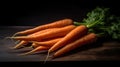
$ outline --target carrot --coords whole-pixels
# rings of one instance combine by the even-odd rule
[[[43,30],[42,30],[28,35],[28,37],[36,36],[37,35],[45,33],[51,31],[59,29],[60,28],[51,28]]]
[[[23,36],[11,37],[12,39],[21,40],[32,41],[36,41],[44,39],[52,38],[61,36],[65,36],[67,34],[77,26],[72,25],[68,25],[68,26],[63,27],[56,30],[45,32],[47,33],[40,34],[33,36],[29,37],[27,36]]]
[[[40,46],[26,53],[22,54],[19,55],[25,55],[32,54],[43,50],[47,50],[51,47],[45,46]]]
[[[58,57],[68,52],[81,46],[87,44],[91,43],[95,41],[96,41],[97,37],[96,34],[92,33],[90,33],[86,35],[81,38],[80,38],[77,40],[69,44],[67,44],[67,45],[56,52],[55,53],[53,56],[54,58],[57,57]]]
[[[26,44],[28,44],[28,42],[23,40],[24,41],[22,41],[12,48],[14,49],[18,49]]]
[[[59,41],[48,50],[49,53],[54,51],[64,46],[68,43],[72,41],[73,40],[75,39],[73,38],[77,38],[79,36],[80,37],[86,34],[87,34],[87,27],[83,25],[81,25],[77,27],[70,32],[64,37],[62,37],[64,38]]]
[[[15,33],[15,35],[22,34],[29,34],[42,30],[46,29],[51,28],[61,27],[73,24],[73,23],[72,19],[64,19],[60,20],[50,23],[43,25],[38,26],[34,28],[22,31]]]
[[[35,41],[32,43],[36,43],[31,45],[33,46],[31,47],[37,48],[35,47],[42,46],[52,46],[57,42],[63,38],[54,38],[54,39],[46,41],[40,42]]]
[[[28,37],[34,36],[40,34],[42,34],[46,32],[58,29],[59,28],[49,28],[51,29],[47,29],[40,31],[36,32],[32,34],[28,35]],[[28,41],[22,40],[21,42],[13,47],[13,49],[17,49],[21,47],[22,46],[23,46],[27,45]]]
[[[27,35],[28,37],[35,36],[39,34],[42,34],[46,32],[51,31],[58,29],[59,28],[49,28],[51,29],[47,29],[36,32],[32,34]],[[23,39],[20,43],[13,47],[13,49],[16,49],[21,47],[22,46],[28,45],[27,44],[28,41],[24,40]],[[26,44],[23,43],[26,42]]]

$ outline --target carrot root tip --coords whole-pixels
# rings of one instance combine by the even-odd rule
[[[13,37],[5,37],[4,40],[8,39],[12,39],[10,40],[16,44],[14,40],[11,38],[15,38]]]
[[[9,49],[17,49],[14,47],[9,47]]]
[[[13,37],[5,37],[5,39],[11,39],[15,37]]]
[[[47,55],[44,61],[44,65],[45,64],[49,57],[49,50],[47,54]]]
[[[11,36],[14,37],[18,35],[20,33],[16,33]]]
[[[23,56],[33,54],[31,52],[27,52],[27,53],[18,54],[19,56]]]

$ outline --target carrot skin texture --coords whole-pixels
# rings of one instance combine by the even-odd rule
[[[88,34],[77,40],[67,45],[56,52],[55,52],[53,56],[54,58],[59,57],[68,52],[70,52],[70,51],[75,49],[83,45],[95,42],[97,38],[96,34],[92,33]]]
[[[36,43],[31,45],[35,48],[39,46],[52,46],[57,42],[63,38],[57,38],[50,40],[41,42],[37,42],[37,41],[33,43]]]
[[[44,46],[40,46],[26,53],[20,55],[25,55],[32,54],[36,52],[38,52],[43,50],[47,50],[51,47]]]
[[[14,45],[13,49],[17,49],[26,44],[28,44],[28,41],[23,41],[25,40],[22,41],[15,46]]]
[[[59,41],[48,50],[49,53],[54,51],[64,46],[75,38],[79,36],[83,36],[83,35],[87,34],[87,27],[83,25],[79,26],[75,28],[64,37],[62,37],[64,38]]]
[[[59,28],[51,28],[47,29],[39,31],[36,32],[28,35],[28,37],[36,36],[37,35],[42,34],[49,31],[57,30]]]
[[[17,32],[17,34],[30,34],[41,30],[51,28],[62,27],[73,24],[73,23],[72,19],[64,19],[60,20],[50,23],[43,25],[38,26],[34,28],[23,31]]]
[[[22,36],[12,37],[13,39],[20,40],[33,41],[39,41],[43,39],[54,38],[54,37],[65,36],[67,34],[77,26],[72,25],[68,25],[70,26],[67,26],[60,28],[56,30],[51,31],[41,34],[34,36],[29,37],[25,36]]]
[[[32,34],[28,35],[28,37],[35,36],[39,34],[40,34],[50,31],[58,29],[59,28],[49,28],[51,29],[47,29],[40,31],[36,32]],[[28,43],[28,41],[22,40],[21,42],[13,47],[13,49],[17,49],[21,47],[22,46],[23,46]]]

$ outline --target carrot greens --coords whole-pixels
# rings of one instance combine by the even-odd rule
[[[98,36],[103,37],[101,36],[107,37],[105,36],[110,37],[113,39],[120,39],[120,29],[119,31],[120,27],[120,17],[114,16],[116,15],[111,14],[109,10],[111,8],[104,8],[96,7],[95,9],[90,12],[87,13],[87,18],[85,18],[81,21],[83,22],[74,22],[74,24],[78,26],[79,25],[85,25],[89,30],[87,31],[92,32],[93,32],[97,34]]]

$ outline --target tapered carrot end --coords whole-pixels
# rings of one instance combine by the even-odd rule
[[[49,57],[49,51],[44,61],[44,65],[46,63]]]
[[[9,47],[9,49],[13,49],[14,50],[19,49],[24,47],[19,47],[19,48],[16,46],[11,46],[13,47]]]
[[[17,37],[15,37],[6,37],[3,39],[13,39]]]
[[[9,47],[9,49],[17,49],[14,47]]]
[[[20,49],[24,47],[19,47],[19,48],[15,46],[13,47],[11,47],[9,48],[15,50]]]
[[[14,46],[11,48],[16,49],[20,49],[26,47],[22,45],[22,46],[18,44]]]
[[[12,37],[14,37],[20,34],[18,32],[12,35]]]
[[[16,46],[13,46],[12,49],[18,49],[18,48],[17,44]]]
[[[3,39],[12,39],[12,37],[6,37]]]
[[[4,38],[5,39],[12,39],[18,34],[16,33],[10,37],[9,36]]]
[[[30,52],[19,54],[17,55],[22,56],[33,54],[31,52],[31,51]]]
[[[16,46],[15,46],[10,49],[20,49]]]

